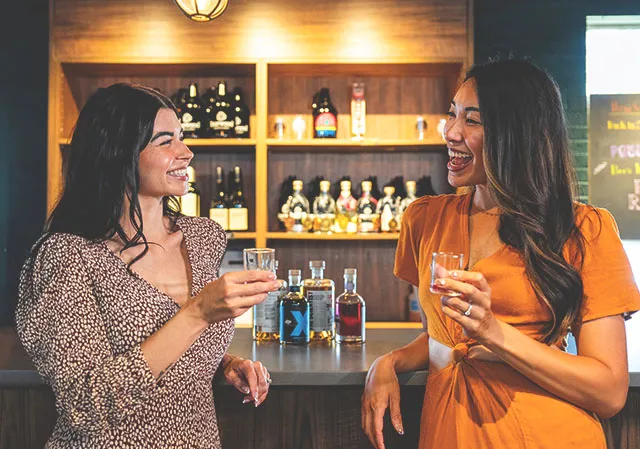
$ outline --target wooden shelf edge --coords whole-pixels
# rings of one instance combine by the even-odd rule
[[[208,139],[204,138],[202,139],[185,139],[184,141],[187,146],[192,147],[255,147],[257,143],[257,139]],[[59,145],[69,145],[72,139],[68,138],[60,138],[58,141]]]
[[[364,326],[368,329],[420,329],[423,327],[421,322],[405,322],[399,321],[401,322],[367,322]],[[236,328],[251,329],[252,325],[248,323],[239,323],[235,326]]]
[[[343,233],[325,234],[303,233],[273,232],[267,232],[267,239],[296,240],[319,240],[342,241],[348,240],[357,241],[392,241],[398,239],[399,233],[381,233],[359,234],[347,234]]]
[[[308,147],[319,148],[332,148],[336,147],[345,148],[360,148],[382,149],[390,147],[409,147],[425,149],[435,147],[440,147],[444,148],[447,143],[440,139],[436,140],[418,140],[384,139],[368,139],[362,140],[340,139],[314,139],[292,140],[268,139],[266,144],[272,149],[297,147],[304,148]]]
[[[258,233],[254,232],[242,232],[226,231],[228,241],[229,240],[236,240],[251,239],[255,239]]]

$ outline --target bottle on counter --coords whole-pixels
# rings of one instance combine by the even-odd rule
[[[225,231],[229,230],[229,210],[227,202],[227,194],[225,189],[224,174],[224,169],[220,166],[216,166],[216,191],[215,196],[211,201],[211,205],[209,211],[209,218],[220,224]]]
[[[191,165],[187,167],[188,185],[188,192],[183,195],[180,200],[181,210],[181,214],[188,216],[200,216],[200,191],[197,186],[196,181],[196,174],[194,169]]]
[[[330,93],[328,88],[322,88],[317,95],[317,101],[313,103],[317,106],[313,110],[314,132],[314,138],[337,138],[337,117],[338,113],[330,98]]]
[[[357,232],[357,200],[352,196],[351,189],[352,185],[350,180],[344,180],[340,182],[340,194],[336,202],[336,216],[334,230],[338,233],[353,233]]]
[[[233,135],[237,138],[250,138],[250,115],[251,115],[249,107],[245,104],[242,90],[239,86],[233,89],[231,107],[233,114],[234,126]]]
[[[210,104],[207,110],[208,119],[212,137],[217,138],[228,138],[233,136],[235,124],[231,104],[231,100],[227,92],[226,81],[220,81],[217,87],[217,93],[215,97],[215,103]]]
[[[379,224],[379,217],[376,213],[376,206],[377,202],[371,193],[372,185],[372,181],[362,181],[361,185],[362,189],[362,195],[358,200],[357,204],[358,224],[358,232],[365,233],[376,232]]]
[[[263,302],[253,306],[253,339],[257,341],[279,341],[280,321],[279,317],[280,313],[280,300],[287,294],[288,290],[286,281],[279,279],[280,285],[280,289],[267,293],[267,297]],[[279,263],[276,259],[273,273],[277,273]]]
[[[385,195],[378,203],[376,213],[380,215],[380,230],[383,232],[394,232],[399,230],[397,218],[398,208],[398,200],[395,194],[395,187],[391,186],[386,186],[382,189]]]
[[[339,343],[364,343],[366,338],[365,332],[366,316],[366,307],[364,299],[356,292],[357,282],[357,270],[352,268],[348,268],[344,270],[344,291],[336,300],[335,322],[336,328],[336,341]]]
[[[311,228],[310,224],[311,220],[309,216],[310,212],[309,202],[305,195],[302,193],[303,185],[303,181],[299,180],[294,180],[292,184],[293,186],[293,192],[287,204],[288,217],[286,218],[285,225],[288,231],[295,232],[303,232],[307,231]]]
[[[310,322],[309,319],[309,304],[307,299],[302,292],[302,281],[301,270],[294,269],[289,271],[289,292],[281,298],[279,311],[280,315],[279,319],[280,323],[279,330],[281,344],[304,345],[309,343]]]
[[[309,261],[309,267],[311,271],[311,278],[304,280],[303,285],[304,294],[309,302],[310,314],[310,341],[331,341],[334,337],[335,290],[335,285],[332,280],[324,278],[324,270],[326,265],[324,260]]]
[[[351,111],[351,129],[352,139],[358,140],[364,138],[366,129],[366,123],[365,119],[366,115],[366,107],[364,83],[360,82],[355,82],[352,86]]]
[[[244,231],[248,230],[248,211],[245,198],[241,168],[239,166],[235,166],[232,172],[233,176],[231,181],[229,190],[230,194],[229,205],[229,230],[234,231]]]
[[[414,181],[407,181],[406,186],[407,196],[401,200],[398,212],[398,227],[400,227],[402,217],[404,213],[411,203],[417,199],[416,193],[417,189],[416,182]]]
[[[324,181],[320,181],[320,193],[315,199],[313,204],[314,224],[313,228],[316,233],[331,233],[333,229],[336,213],[336,203],[332,196],[329,193],[331,185],[330,181],[322,180]]]
[[[197,83],[191,83],[189,87],[188,95],[183,105],[179,105],[179,120],[183,130],[183,134],[185,138],[194,138],[203,137],[205,132],[204,119],[204,109],[198,94]]]

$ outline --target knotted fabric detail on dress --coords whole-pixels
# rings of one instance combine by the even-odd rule
[[[459,363],[463,358],[467,357],[469,350],[469,345],[465,343],[459,343],[454,346],[452,353],[452,355],[454,363]]]

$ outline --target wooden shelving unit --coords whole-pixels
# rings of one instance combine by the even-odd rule
[[[343,241],[360,241],[393,240],[398,240],[399,233],[383,233],[355,234],[339,233],[327,234],[305,233],[275,232],[269,232],[267,235],[267,239],[276,240],[308,240]]]

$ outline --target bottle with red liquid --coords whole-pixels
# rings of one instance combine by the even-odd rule
[[[344,282],[345,290],[336,300],[335,322],[336,328],[336,341],[339,343],[365,343],[366,308],[364,299],[356,292],[357,280],[357,270],[352,268],[348,268],[344,270]]]

